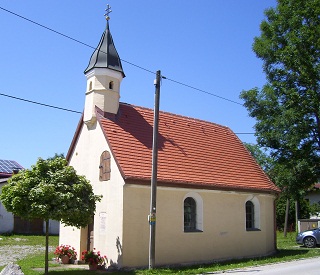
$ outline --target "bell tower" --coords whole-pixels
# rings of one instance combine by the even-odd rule
[[[105,30],[102,35],[99,44],[91,56],[88,67],[85,69],[84,73],[87,79],[87,83],[85,101],[84,116],[83,120],[88,126],[94,124],[96,120],[96,115],[95,108],[96,106],[103,111],[115,114],[118,112],[120,95],[120,84],[125,75],[122,68],[121,60],[115,47],[109,27],[109,14],[111,10],[109,5],[107,6],[105,17],[107,21]]]

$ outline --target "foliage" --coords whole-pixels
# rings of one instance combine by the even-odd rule
[[[282,230],[284,229],[284,225],[286,206],[287,197],[283,194],[276,200],[276,222],[277,228],[278,230]],[[295,215],[295,200],[291,199],[289,199],[289,205],[288,224],[288,228],[286,228],[290,231],[295,231],[296,226]],[[310,206],[307,200],[306,200],[302,198],[298,201],[299,209],[299,219],[306,219],[310,218],[310,210],[311,212]]]
[[[55,220],[60,220],[67,225],[79,227],[84,227],[91,222],[95,209],[95,203],[100,200],[100,196],[93,195],[92,187],[84,176],[78,176],[74,168],[67,165],[67,161],[64,158],[58,157],[45,160],[39,158],[36,164],[32,166],[31,170],[24,170],[13,176],[3,188],[0,198],[3,204],[8,211],[13,213],[26,219],[40,218],[46,220],[52,219]]]
[[[319,216],[320,212],[320,207],[319,203],[312,203],[314,204],[310,204],[310,214],[315,216]]]
[[[101,266],[105,265],[107,262],[107,257],[105,256],[101,256],[100,251],[95,251],[95,247],[93,250],[89,251],[83,251],[82,254],[82,260],[89,264],[89,265],[96,264],[100,265]]]
[[[269,173],[273,166],[273,159],[270,157],[265,148],[261,148],[259,145],[250,143],[243,143],[254,158],[258,164],[259,164],[266,174],[270,174]]]
[[[94,195],[91,185],[84,176],[78,176],[74,168],[68,165],[67,160],[57,155],[46,160],[39,158],[36,164],[31,167],[31,170],[23,170],[12,176],[7,185],[3,186],[0,198],[7,211],[11,212],[15,215],[28,219],[40,218],[46,221],[46,239],[45,262],[45,274],[48,274],[48,250],[49,236],[48,229],[49,219],[58,220],[69,226],[84,227],[88,225],[92,220],[95,210],[95,203],[102,197]]]
[[[57,246],[55,251],[54,253],[57,257],[58,258],[63,258],[61,257],[67,255],[70,259],[72,258],[76,259],[77,255],[77,251],[76,253],[75,248],[69,245],[59,245],[61,246]]]
[[[303,0],[278,0],[277,8],[270,8],[265,11],[266,19],[260,24],[261,35],[254,40],[253,49],[256,54],[263,62],[263,69],[266,75],[267,82],[261,90],[257,88],[242,92],[240,96],[244,100],[250,116],[256,119],[255,127],[258,144],[269,149],[272,157],[276,160],[278,167],[276,172],[281,174],[275,177],[276,183],[284,192],[300,197],[300,192],[315,183],[320,176],[320,54],[320,0],[307,1]]]
[[[291,183],[295,181],[294,175],[291,171],[287,172],[281,165],[277,164],[267,152],[266,150],[261,149],[259,145],[245,143],[246,148],[248,149],[257,162],[273,181],[278,183],[281,187],[281,181],[283,181],[285,188],[291,188],[295,186],[293,185],[287,187],[287,183],[290,181]],[[286,204],[288,193],[292,193],[291,190],[286,189],[287,192],[283,192],[276,200],[276,222],[277,228],[283,230],[284,228],[285,213],[286,209]],[[305,219],[310,217],[310,213],[315,213],[318,209],[320,213],[320,207],[310,206],[309,204],[303,197],[304,192],[299,192],[298,193],[296,189],[295,193],[300,195],[295,197],[298,201],[299,209],[299,219]],[[296,225],[295,216],[295,201],[291,198],[289,201],[288,226],[287,230],[291,231],[294,230]]]

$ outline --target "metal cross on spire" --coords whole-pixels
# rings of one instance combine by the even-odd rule
[[[105,8],[106,13],[104,15],[107,21],[108,20],[110,19],[109,14],[112,12],[111,7],[108,3],[107,6],[106,10]]]

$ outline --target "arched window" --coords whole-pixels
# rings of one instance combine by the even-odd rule
[[[184,230],[185,232],[192,231],[196,231],[196,215],[197,211],[196,206],[196,201],[191,197],[187,197],[184,201]]]
[[[112,82],[111,80],[109,83],[109,89],[112,90],[113,90],[114,84],[113,80]]]
[[[252,201],[247,201],[245,205],[246,215],[246,228],[247,230],[254,229],[255,227],[255,212],[254,205]]]
[[[92,81],[90,81],[89,86],[89,91],[93,90],[92,89]]]
[[[99,170],[100,168],[99,177],[100,181],[105,181],[110,180],[110,172],[111,174],[110,161],[111,157],[109,152],[107,151],[105,151],[101,154],[100,159],[100,163]]]

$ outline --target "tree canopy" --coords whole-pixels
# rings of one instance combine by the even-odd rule
[[[39,158],[36,164],[29,170],[24,170],[12,176],[7,185],[3,186],[0,198],[7,211],[11,212],[26,219],[40,218],[46,221],[50,219],[62,221],[64,224],[79,227],[84,227],[91,222],[95,211],[95,203],[100,200],[100,196],[94,195],[92,187],[87,179],[83,176],[78,176],[74,168],[67,165],[67,161],[61,157],[57,157],[45,160]]]
[[[250,143],[244,143],[244,144],[256,161],[261,167],[264,171],[265,173],[269,175],[270,170],[271,170],[274,164],[272,159],[268,154],[265,149],[261,148],[259,145]]]
[[[263,62],[263,69],[266,75],[267,82],[261,89],[255,88],[241,93],[240,97],[245,101],[244,105],[248,110],[250,116],[256,119],[255,127],[258,145],[269,148],[271,155],[277,163],[278,174],[276,184],[287,191],[298,196],[297,190],[304,190],[316,182],[320,175],[320,0],[279,0],[276,7],[265,10],[266,19],[260,24],[261,36],[254,38],[253,50]]]

